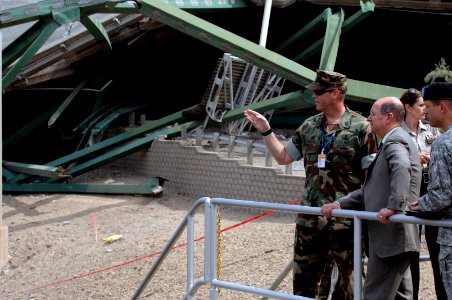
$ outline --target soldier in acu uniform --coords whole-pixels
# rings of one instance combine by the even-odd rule
[[[308,118],[296,131],[294,135],[284,146],[273,133],[267,120],[260,114],[251,110],[245,110],[245,116],[262,135],[269,150],[279,164],[288,164],[297,160],[303,159],[306,172],[306,177],[302,205],[320,207],[324,204],[331,203],[356,189],[360,188],[365,176],[365,171],[372,161],[376,152],[376,139],[366,118],[348,108],[344,103],[347,88],[345,75],[335,72],[318,70],[315,81],[306,87],[313,92],[316,108],[320,113]],[[334,218],[328,219],[322,216],[299,214],[296,220],[294,251],[293,288],[294,294],[319,299],[328,299],[330,289],[332,265],[336,263],[339,273],[338,279],[333,292],[332,299],[353,299],[352,273],[353,269],[353,227],[352,220],[344,218]]]
[[[432,145],[430,154],[431,158],[429,168],[429,176],[430,180],[427,189],[428,193],[420,197],[418,202],[414,203],[412,209],[421,211],[434,212],[443,211],[447,219],[452,217],[452,83],[438,82],[429,85],[423,88],[422,93],[427,110],[427,114],[431,125],[440,128],[445,132]],[[448,299],[452,300],[452,227],[438,227],[438,233],[437,242],[440,246],[438,260],[441,274]]]

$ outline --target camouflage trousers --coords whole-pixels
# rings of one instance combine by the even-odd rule
[[[439,262],[439,266],[444,286],[445,290],[447,294],[447,299],[450,300],[452,299],[452,246],[450,246],[440,245]]]
[[[336,263],[338,268],[338,279],[333,292],[331,299],[353,300],[353,229],[332,230],[327,227],[321,230],[296,224],[294,251],[293,290],[294,295],[298,295],[318,299],[328,299],[332,280],[332,274],[334,263]]]

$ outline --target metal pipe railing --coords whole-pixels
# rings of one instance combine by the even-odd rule
[[[184,230],[187,226],[189,218],[191,221],[194,215],[197,210],[208,198],[199,198],[194,204],[187,213],[183,220],[170,240],[165,247],[162,252],[159,256],[156,261],[146,275],[143,281],[142,281],[132,297],[132,299],[137,299],[141,294],[146,286],[154,275],[173,246]],[[189,235],[187,238],[188,242],[188,249],[194,249],[194,237]],[[193,257],[194,253],[194,250],[187,254]],[[193,268],[187,272],[192,275]],[[186,280],[189,282],[192,282],[191,278]]]
[[[224,288],[279,299],[312,299],[286,293],[274,291],[274,287],[269,289],[265,289],[218,280],[217,275],[217,242],[216,235],[217,231],[216,222],[218,205],[257,208],[286,212],[295,214],[299,213],[315,215],[320,215],[320,208],[313,207],[234,199],[204,197],[197,200],[190,209],[172,237],[135,292],[132,299],[137,299],[150,281],[184,229],[188,226],[187,233],[187,292],[185,298],[190,300],[196,293],[200,286],[209,284],[209,299],[218,300],[218,288]],[[361,299],[361,282],[362,274],[361,265],[362,261],[361,220],[378,220],[376,212],[359,211],[341,209],[333,211],[332,215],[336,217],[354,218],[354,291],[355,299]],[[194,215],[201,204],[205,205],[204,277],[194,281]],[[452,219],[430,220],[399,214],[389,217],[390,222],[396,222],[448,227],[452,227]]]

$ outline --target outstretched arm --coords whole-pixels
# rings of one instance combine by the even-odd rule
[[[277,162],[279,164],[284,165],[293,162],[293,159],[288,155],[282,142],[278,139],[274,133],[271,133],[263,137],[263,139],[268,149]],[[268,121],[264,116],[257,112],[249,109],[244,111],[244,115],[246,118],[259,132],[264,133],[271,129],[270,125]]]

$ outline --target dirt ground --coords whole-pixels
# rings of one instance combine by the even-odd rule
[[[49,299],[131,299],[160,253],[173,235],[189,209],[197,199],[165,188],[161,197],[126,196],[122,195],[51,194],[3,195],[3,221],[9,226],[9,263],[0,270],[0,299],[26,299],[30,300]],[[263,213],[242,209],[225,207],[220,210],[221,242],[221,252],[218,256],[222,280],[264,288],[268,288],[290,261],[292,254],[294,224],[292,215],[272,214],[253,219]],[[184,231],[158,271],[140,295],[139,299],[183,299],[187,283],[186,235]],[[135,178],[130,174],[103,171],[95,175],[89,180],[114,184],[143,182],[144,178]],[[425,262],[421,264],[422,277],[419,300],[435,299],[430,264]],[[201,279],[204,265],[203,238],[195,243],[195,278]],[[260,299],[256,295],[221,289],[219,299]],[[201,208],[196,215],[195,238],[204,236],[204,212]],[[291,293],[291,272],[277,290]],[[209,299],[209,288],[203,285],[193,299]],[[113,235],[122,235],[121,239],[108,244],[102,240]]]

